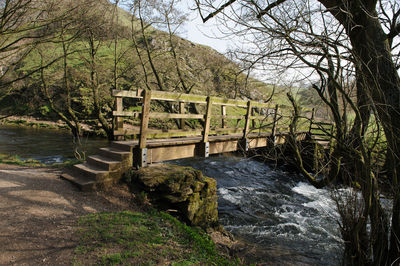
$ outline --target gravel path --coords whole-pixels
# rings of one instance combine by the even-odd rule
[[[29,168],[17,166],[0,164],[0,265],[70,265],[73,261],[73,251],[78,244],[76,231],[78,227],[76,222],[80,216],[95,212],[116,211],[130,209],[135,209],[132,203],[132,196],[125,187],[119,186],[110,191],[104,192],[81,192],[70,183],[59,178],[60,170],[44,168]]]

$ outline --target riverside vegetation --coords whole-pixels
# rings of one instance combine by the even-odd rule
[[[341,215],[342,236],[346,243],[345,257],[349,264],[393,264],[400,259],[400,190],[399,186],[400,166],[398,160],[400,153],[399,85],[398,64],[399,7],[396,0],[356,1],[321,0],[317,1],[275,1],[270,4],[256,1],[228,1],[219,8],[208,0],[194,0],[203,22],[214,18],[229,28],[231,19],[242,28],[221,29],[228,34],[256,37],[254,51],[239,51],[232,56],[242,57],[244,64],[234,64],[224,57],[208,48],[188,42],[174,35],[186,16],[174,7],[175,1],[124,1],[125,11],[118,6],[123,1],[49,1],[15,0],[2,5],[1,44],[0,107],[4,114],[32,114],[54,120],[62,119],[75,137],[81,136],[83,123],[103,132],[109,139],[113,139],[113,125],[111,111],[115,102],[110,93],[115,89],[131,90],[139,88],[244,98],[280,102],[279,87],[265,85],[249,77],[250,69],[260,63],[280,71],[296,68],[309,70],[318,76],[311,86],[334,120],[332,148],[319,163],[322,175],[315,175],[304,169],[296,140],[292,139],[291,143],[295,151],[296,161],[304,176],[317,187],[343,182],[361,191],[361,195],[338,199],[336,203]],[[391,215],[386,215],[381,200],[382,182],[386,183],[393,201]],[[292,98],[295,114],[290,130],[295,131],[299,114],[296,101]],[[177,105],[165,104],[156,107],[172,112],[177,111]],[[139,103],[131,101],[131,111],[140,109]],[[187,107],[193,113],[199,113],[195,104]],[[169,127],[174,121],[169,122],[160,128]],[[200,126],[189,122],[190,127]]]

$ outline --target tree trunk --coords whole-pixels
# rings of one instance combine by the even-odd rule
[[[89,37],[88,41],[90,49],[89,53],[90,55],[90,84],[92,89],[93,95],[94,105],[94,109],[96,116],[107,136],[108,140],[113,140],[114,138],[113,129],[105,117],[101,110],[101,107],[99,93],[99,85],[96,66],[96,57],[98,45],[96,48],[94,35],[92,32],[88,32]]]
[[[400,153],[400,80],[396,69],[393,63],[386,37],[377,18],[370,16],[366,16],[360,21],[364,22],[362,26],[349,32],[358,66],[366,82],[371,85],[365,88],[370,92],[378,113],[379,119],[382,124],[388,143],[388,155],[392,162],[399,162]],[[400,164],[392,164],[392,169],[388,169],[392,177],[392,183],[394,187],[394,197],[393,215],[391,235],[391,245],[389,254],[391,254],[390,263],[400,257],[400,248],[399,239],[395,236],[400,236],[400,232],[399,197],[399,184]],[[381,207],[374,204],[372,212],[376,215],[376,212],[380,212]],[[384,229],[378,226],[377,230]],[[384,242],[384,239],[379,240]]]
[[[399,186],[400,164],[400,79],[392,59],[392,57],[387,36],[383,30],[376,11],[376,1],[345,1],[346,5],[341,1],[319,0],[332,13],[345,28],[350,39],[353,49],[353,56],[356,63],[357,70],[364,80],[363,85],[365,90],[371,97],[377,111],[380,122],[383,127],[388,144],[388,155],[391,161],[395,162],[390,169],[394,194],[391,235],[390,237],[389,264],[400,258],[400,190]],[[381,207],[379,203],[379,199],[375,199],[372,205],[372,209],[369,215],[375,216],[377,212],[381,212]],[[384,241],[388,238],[384,233],[384,228],[377,226],[376,230],[382,230],[379,241]],[[371,196],[376,197],[373,191]],[[368,186],[369,189],[375,186]],[[376,204],[380,206],[373,206]]]
[[[359,29],[355,29],[349,33],[356,56],[356,60],[367,83],[371,85],[366,88],[370,92],[378,113],[379,119],[382,124],[388,143],[388,155],[392,162],[396,162],[389,171],[392,177],[392,182],[394,190],[394,205],[399,202],[399,181],[400,167],[399,163],[400,153],[400,80],[392,60],[389,47],[386,41],[386,36],[383,31],[378,20],[369,16],[365,18],[365,25]],[[391,262],[400,257],[400,248],[399,239],[395,237],[400,235],[400,226],[399,205],[393,207],[393,216],[391,236],[391,245],[389,254],[391,254]],[[373,212],[378,211],[381,207],[375,206]]]

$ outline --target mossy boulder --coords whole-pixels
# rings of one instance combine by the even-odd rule
[[[145,168],[135,171],[133,170],[128,173],[132,190],[136,190],[146,191],[150,201],[162,210],[176,210],[181,219],[190,225],[199,226],[204,228],[215,227],[218,225],[217,196],[216,180],[208,177],[203,176],[202,172],[189,167],[166,164],[158,164]]]

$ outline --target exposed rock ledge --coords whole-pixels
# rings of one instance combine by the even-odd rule
[[[205,228],[216,227],[218,223],[217,196],[216,180],[208,177],[203,176],[202,172],[189,167],[166,164],[156,164],[149,167],[130,171],[127,175],[127,179],[130,180],[130,185],[132,189],[146,191],[150,201],[162,210],[176,210],[181,219],[190,225],[198,226]]]

